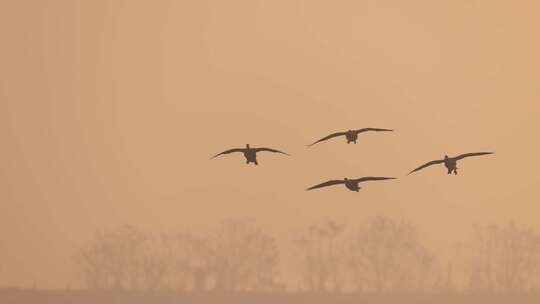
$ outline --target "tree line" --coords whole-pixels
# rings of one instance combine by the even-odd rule
[[[322,293],[341,292],[376,293],[472,292],[493,293],[536,292],[540,289],[540,235],[533,230],[520,228],[513,223],[476,227],[471,237],[460,246],[460,254],[443,263],[422,242],[415,226],[410,222],[382,217],[377,217],[355,227],[348,227],[329,220],[307,227],[293,242],[291,252],[293,269],[286,270],[296,275],[296,284],[289,286],[283,282],[279,248],[275,238],[262,230],[253,221],[232,219],[221,222],[209,235],[201,236],[184,233],[154,235],[133,226],[123,226],[116,229],[99,231],[76,252],[74,259],[84,287],[91,289],[152,290],[167,290],[181,292],[202,292],[215,291],[238,292],[283,292],[287,290]]]

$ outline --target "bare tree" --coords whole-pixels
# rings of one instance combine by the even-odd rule
[[[263,232],[250,222],[243,220],[228,220],[223,222],[209,239],[212,252],[212,266],[215,289],[225,291],[244,291],[265,290],[274,289],[279,285],[276,280],[278,272],[278,250],[274,239]]]
[[[179,291],[204,290],[211,288],[227,291],[273,290],[282,287],[276,280],[278,269],[278,251],[274,239],[263,232],[250,222],[238,220],[229,220],[222,223],[210,238],[197,237],[187,234],[172,234],[155,237],[143,232],[133,226],[124,226],[117,230],[96,232],[94,238],[77,252],[75,260],[81,271],[84,284],[90,289],[146,289],[150,290],[167,289]]]
[[[140,255],[139,268],[140,266],[140,281],[142,289],[155,290],[166,288],[167,284],[167,278],[170,274],[172,270],[171,263],[168,253],[166,240],[163,236],[159,237],[152,236],[147,238]]]
[[[187,272],[191,273],[192,281],[192,289],[195,291],[201,291],[206,290],[209,286],[209,282],[215,270],[215,260],[214,255],[215,253],[208,239],[200,237],[196,238],[192,237],[189,242],[188,253],[189,258],[184,266]]]
[[[371,221],[367,226],[358,230],[353,236],[346,253],[347,266],[353,288],[357,291],[382,292],[407,292],[427,290],[433,286],[435,275],[433,267],[433,259],[419,241],[415,227],[407,222],[397,221],[381,217],[378,217]]]
[[[91,289],[127,289],[134,290],[138,289],[155,290],[165,288],[174,288],[180,285],[184,286],[183,281],[176,276],[178,258],[184,261],[188,257],[178,254],[182,251],[177,248],[187,248],[187,237],[179,238],[176,242],[172,242],[171,238],[164,236],[156,237],[142,231],[135,227],[126,225],[115,230],[105,231],[97,231],[93,238],[76,253],[75,260],[80,269],[84,284]]]
[[[520,229],[513,222],[503,226],[494,225],[486,227],[477,227],[471,248],[469,291],[494,292],[522,292],[536,290],[540,287],[540,236],[532,230]]]
[[[298,251],[298,263],[301,283],[303,287],[310,291],[315,292],[340,291],[343,284],[343,264],[340,237],[344,226],[339,225],[332,221],[328,220],[320,224],[310,226],[295,243],[296,243]]]
[[[167,266],[166,279],[166,288],[178,291],[197,290],[203,290],[207,288],[209,279],[212,273],[213,267],[213,252],[206,238],[198,237],[189,234],[182,233],[176,234],[162,235],[162,253],[161,258]]]
[[[93,240],[80,249],[75,258],[76,263],[79,265],[85,285],[89,288],[98,289],[135,289],[139,287],[140,279],[140,266],[144,245],[147,240],[147,234],[132,226],[124,226],[119,229],[114,231],[97,231]]]

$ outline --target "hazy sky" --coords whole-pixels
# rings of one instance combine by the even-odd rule
[[[468,236],[473,224],[501,223],[510,220],[540,229],[538,168],[540,117],[540,42],[538,38],[540,2],[532,0],[409,0],[316,1],[312,0],[149,1],[91,0],[1,0],[0,13],[0,285],[30,286],[34,280],[42,287],[61,287],[75,279],[71,258],[75,250],[97,229],[132,223],[150,231],[180,231],[205,232],[224,218],[251,218],[285,244],[307,225],[327,217],[353,225],[378,215],[414,221],[426,243],[440,249]],[[448,155],[487,150],[497,155],[463,160],[458,176],[447,176],[444,167],[433,167],[407,177],[406,173],[424,162]],[[397,176],[400,180],[367,184],[358,194],[338,186],[305,193],[304,188],[329,179],[368,175]],[[258,166],[247,166],[239,153],[208,161],[214,153],[248,144],[277,148],[293,155],[260,154]],[[331,132],[364,127],[396,128],[396,133],[362,134],[357,145],[347,145],[342,137],[307,149],[305,145]]]

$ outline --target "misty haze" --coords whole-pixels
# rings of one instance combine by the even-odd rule
[[[538,164],[540,120],[540,41],[538,37],[540,3],[532,0],[409,0],[324,1],[320,0],[129,0],[4,0],[0,2],[0,156],[0,303],[8,303],[439,303],[540,303],[540,221]]]

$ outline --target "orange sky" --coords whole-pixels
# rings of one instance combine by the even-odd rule
[[[329,217],[352,225],[379,215],[414,221],[428,245],[438,251],[469,235],[473,224],[501,223],[510,220],[540,229],[538,197],[540,183],[537,176],[539,145],[540,45],[538,37],[540,4],[536,1],[468,0],[444,1],[422,0],[315,1],[311,0],[152,1],[88,0],[5,0],[0,3],[0,156],[0,284],[21,286],[62,287],[76,280],[71,259],[74,251],[98,229],[133,223],[150,231],[206,231],[221,220],[229,217],[252,218],[285,245],[308,224]],[[406,173],[421,163],[444,156],[483,150],[495,150],[497,155],[461,161],[459,176],[447,176],[443,167],[434,167],[407,177]],[[399,176],[400,180],[367,184],[358,194],[338,187],[305,193],[304,188],[329,179],[368,175]],[[273,147],[291,153],[294,157],[270,154],[260,155],[260,166],[246,166],[241,154],[208,160],[214,153],[248,144]],[[362,127],[396,128],[396,133],[362,134],[357,145],[346,145],[342,137],[307,149],[305,145],[331,132]]]

